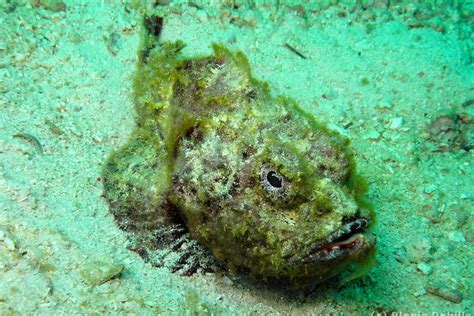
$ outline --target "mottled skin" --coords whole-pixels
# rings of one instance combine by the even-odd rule
[[[374,219],[362,197],[365,187],[355,174],[354,162],[346,140],[319,123],[290,99],[271,96],[267,84],[253,79],[247,59],[243,54],[232,52],[219,45],[213,46],[214,54],[206,57],[187,58],[181,55],[182,43],[146,44],[138,65],[134,85],[134,99],[136,107],[136,127],[127,143],[109,157],[103,172],[105,193],[119,226],[135,235],[140,250],[156,247],[177,237],[165,240],[157,232],[170,225],[184,225],[191,237],[209,249],[215,258],[230,270],[248,272],[258,278],[277,280],[298,286],[321,282],[336,275],[353,264],[368,265],[374,254],[374,241],[371,234],[362,233]],[[353,237],[330,255],[319,250],[343,233]]]

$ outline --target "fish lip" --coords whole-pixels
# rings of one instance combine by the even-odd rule
[[[366,217],[360,217],[348,223],[339,229],[331,233],[325,240],[314,243],[305,254],[291,257],[287,260],[294,265],[298,263],[302,264],[313,263],[338,259],[354,253],[359,250],[375,243],[375,234],[372,239],[366,238],[369,221]],[[351,241],[346,244],[342,244],[340,245],[346,245],[341,248],[339,246],[337,253],[333,253],[329,256],[324,250],[333,243],[335,243],[342,238]],[[328,248],[333,250],[334,247]]]
[[[369,224],[369,220],[367,218],[363,217],[359,217],[359,218],[347,223],[342,227],[329,235],[329,237],[325,240],[326,241],[321,243],[323,247],[324,246],[332,242],[333,242],[342,237],[349,237],[359,232],[363,232],[364,231],[368,228]]]

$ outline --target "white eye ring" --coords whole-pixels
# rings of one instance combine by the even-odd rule
[[[261,166],[260,171],[260,180],[263,187],[267,193],[269,193],[272,198],[281,198],[287,195],[289,188],[290,183],[286,177],[280,173],[274,165],[270,163],[266,163]]]

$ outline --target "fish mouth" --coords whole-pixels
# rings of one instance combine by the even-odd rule
[[[369,226],[369,220],[365,218],[360,218],[354,219],[349,219],[343,220],[344,225],[339,229],[330,234],[324,241],[319,241],[310,246],[310,250],[304,254],[291,257],[287,260],[293,264],[304,264],[337,260],[350,255],[374,245],[376,241],[376,237],[374,233],[371,238],[366,235],[368,235],[366,231]]]

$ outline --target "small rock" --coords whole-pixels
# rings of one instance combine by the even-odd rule
[[[466,240],[463,233],[459,231],[453,231],[448,234],[449,241],[450,240],[457,242],[462,242],[462,243],[466,242]]]
[[[107,48],[111,54],[115,56],[119,51],[121,47],[120,43],[121,39],[121,35],[115,32],[111,32],[106,38],[107,46]]]
[[[393,105],[393,97],[390,95],[386,95],[384,98],[377,103],[376,107],[384,109],[388,109],[392,107]]]
[[[417,265],[417,269],[423,273],[425,275],[430,275],[432,272],[433,271],[431,266],[425,262],[421,262]]]
[[[380,133],[376,131],[369,131],[362,135],[362,138],[365,139],[372,140],[376,140],[380,138]]]
[[[230,17],[231,21],[235,21],[233,22],[239,21],[240,17],[240,16],[239,12],[235,11],[232,11]]]
[[[436,185],[432,184],[429,185],[428,185],[424,188],[424,192],[430,194],[434,192],[435,190],[436,192]]]
[[[431,258],[432,249],[432,245],[431,241],[427,238],[420,238],[413,241],[405,246],[407,252],[407,256],[410,261],[414,263],[424,262],[428,262]]]
[[[404,121],[403,117],[396,117],[394,118],[393,118],[390,125],[390,129],[395,130],[400,129],[403,125]]]
[[[66,9],[66,5],[63,1],[57,0],[33,0],[33,5],[37,7],[40,6],[47,10],[55,12],[61,11],[65,11]]]
[[[318,1],[308,1],[305,5],[306,10],[311,11],[319,11],[327,9],[331,4],[331,0],[320,0]]]
[[[373,4],[374,6],[375,0],[361,0],[361,4],[364,9],[372,8]]]
[[[25,62],[27,58],[27,56],[26,55],[22,53],[19,53],[15,55],[15,62],[20,63]]]
[[[439,117],[432,121],[428,127],[428,131],[431,140],[435,143],[441,148],[445,150],[452,150],[456,148],[459,141],[460,134],[459,127],[456,121],[452,117],[447,115],[444,115]]]
[[[401,247],[397,249],[396,248],[394,255],[395,255],[395,259],[399,262],[403,264],[407,264],[408,263],[407,256],[407,252],[405,247]]]
[[[77,44],[83,41],[83,39],[80,33],[72,31],[69,35],[68,38],[71,43],[76,44]]]
[[[460,137],[460,144],[461,148],[467,151],[474,149],[474,123],[471,123],[467,124],[461,124],[460,129],[461,136]]]
[[[358,0],[340,0],[339,3],[342,7],[350,12],[353,12],[357,7],[359,5]]]
[[[222,277],[222,280],[223,284],[227,285],[228,286],[232,286],[234,282],[229,278],[229,277],[226,276]]]
[[[100,285],[106,282],[119,275],[125,267],[121,264],[114,263],[112,260],[106,259],[104,260],[99,260],[88,262],[83,265],[81,269],[80,274],[84,282],[90,285]]]
[[[419,21],[425,21],[431,19],[433,15],[433,10],[427,7],[420,7],[415,10],[414,15],[415,19],[416,19]]]
[[[335,124],[333,123],[329,123],[328,125],[329,129],[337,131],[340,134],[344,136],[349,137],[350,135],[348,131],[343,127]]]
[[[378,9],[386,9],[388,7],[389,1],[387,0],[375,0],[373,6],[373,8]]]
[[[157,303],[154,301],[148,300],[143,302],[145,306],[150,307],[148,308],[153,308],[157,306]]]
[[[231,13],[231,11],[227,8],[223,8],[220,12],[220,16],[222,20],[226,20],[230,19]]]
[[[196,13],[196,15],[197,19],[201,22],[206,22],[208,19],[207,13],[206,12],[202,10],[198,10]]]
[[[254,27],[256,26],[256,17],[254,12],[250,10],[246,11],[242,18],[244,22],[247,26]]]
[[[463,298],[462,294],[459,290],[447,288],[435,285],[429,285],[426,287],[426,291],[431,294],[435,295],[449,301],[457,304],[461,302]]]
[[[413,293],[413,294],[415,297],[419,297],[425,295],[427,293],[425,289],[420,289],[422,290],[419,290]]]
[[[13,237],[8,231],[7,229],[1,229],[0,227],[0,240],[5,246],[9,251],[13,251],[17,248],[16,247]]]

